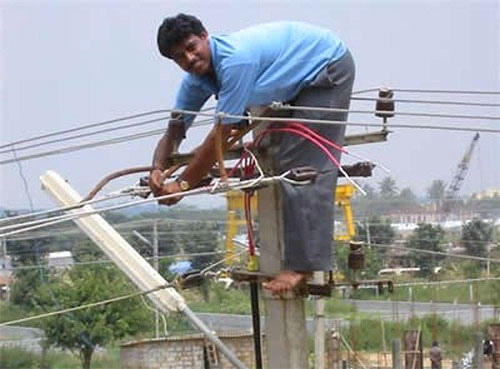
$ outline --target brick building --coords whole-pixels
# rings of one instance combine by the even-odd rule
[[[232,369],[233,365],[219,352],[216,347],[206,340],[202,334],[191,334],[180,336],[173,336],[157,339],[151,339],[122,343],[121,348],[121,369]],[[248,368],[255,367],[252,333],[246,333],[219,333],[218,337],[226,344]],[[265,363],[265,351],[262,357]]]
[[[189,334],[191,335],[173,336],[169,337],[128,342],[122,344],[120,353],[121,369],[233,369],[234,367],[211,343],[206,340],[202,334]],[[255,362],[253,335],[249,332],[241,333],[217,333],[218,338],[249,368],[255,368]],[[333,329],[325,337],[325,364],[327,368],[339,369],[342,357],[339,335]],[[264,367],[267,367],[266,345],[262,341],[262,358]]]

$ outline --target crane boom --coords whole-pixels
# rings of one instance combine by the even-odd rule
[[[459,164],[455,173],[451,181],[446,190],[444,198],[445,202],[445,211],[448,212],[451,210],[450,203],[455,200],[460,189],[462,185],[466,175],[468,171],[471,158],[476,145],[479,139],[479,133],[476,133],[471,142],[468,148]]]

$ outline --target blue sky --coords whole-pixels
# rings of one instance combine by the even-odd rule
[[[211,33],[227,33],[252,24],[276,20],[302,20],[332,29],[345,40],[354,56],[357,67],[356,89],[386,86],[401,88],[500,91],[500,6],[498,1],[284,1],[67,1],[1,1],[0,6],[1,37],[0,42],[0,141],[2,145],[24,138],[145,111],[171,108],[182,73],[174,64],[160,56],[156,49],[156,30],[163,18],[181,11],[198,15]],[[449,180],[474,133],[401,129],[393,129],[388,142],[357,147],[351,149],[389,166],[400,188],[409,187],[421,195],[433,179]],[[109,172],[128,167],[149,164],[158,136],[139,140],[22,162],[22,168],[35,208],[52,206],[51,200],[40,190],[39,176],[48,168],[57,171],[83,194]],[[483,134],[461,193],[469,193],[500,186],[500,134]],[[25,207],[29,205],[17,164],[0,165],[0,207]],[[500,116],[500,107],[474,108],[402,104],[396,110],[477,115]],[[390,121],[396,123],[454,124],[498,128],[498,121],[397,117]],[[407,94],[399,93],[400,98],[422,98],[500,103],[500,96],[491,97]],[[182,150],[189,150],[204,136],[207,128],[197,128],[190,131]],[[358,122],[378,122],[373,116],[351,114],[350,120]],[[134,183],[135,177],[113,183],[112,190]],[[363,181],[376,186],[385,173],[378,170],[373,178]],[[374,105],[356,102],[352,108],[373,110]],[[348,133],[364,132],[366,128],[349,128]],[[166,122],[158,122],[147,129],[162,128]],[[11,153],[0,156],[1,161],[12,157]],[[84,139],[63,145],[88,142]],[[203,199],[204,204],[212,203],[210,199]]]

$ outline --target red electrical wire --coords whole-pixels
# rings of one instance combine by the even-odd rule
[[[255,247],[253,229],[252,219],[251,212],[251,198],[253,194],[249,192],[245,192],[244,195],[244,205],[246,222],[248,238],[249,252],[249,254],[252,258],[255,254]]]
[[[315,138],[308,134],[304,132],[297,129],[284,127],[282,128],[269,128],[262,132],[262,134],[255,140],[260,139],[258,143],[260,143],[260,141],[264,135],[273,132],[286,132],[294,134],[305,138],[316,146],[325,153],[330,160],[340,169],[341,169],[340,163],[338,161],[324,145]]]
[[[255,253],[255,245],[254,240],[252,219],[251,212],[251,199],[253,195],[253,191],[245,191],[244,196],[244,205],[246,222],[248,238],[249,249],[249,253],[250,257],[254,257]],[[243,164],[243,173],[246,178],[252,177],[255,169],[255,162],[253,158],[242,156],[240,160]]]
[[[326,139],[326,138],[319,134],[315,131],[303,124],[296,122],[289,122],[289,125],[296,128],[301,129],[307,132],[317,139],[330,146],[346,154],[349,154],[347,150],[343,147],[335,143],[334,141]]]

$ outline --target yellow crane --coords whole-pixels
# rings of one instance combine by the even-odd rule
[[[226,193],[227,207],[227,218],[225,243],[226,253],[226,265],[233,265],[235,252],[233,240],[237,235],[240,227],[244,227],[246,224],[244,217],[244,192],[237,190],[233,190]],[[342,208],[344,217],[345,229],[344,233],[335,232],[334,239],[338,241],[349,241],[353,239],[356,233],[352,208],[351,203],[351,199],[355,192],[355,187],[350,184],[343,184],[336,187],[334,203],[339,207]],[[257,212],[257,193],[251,199],[251,210],[252,216],[256,218]]]

